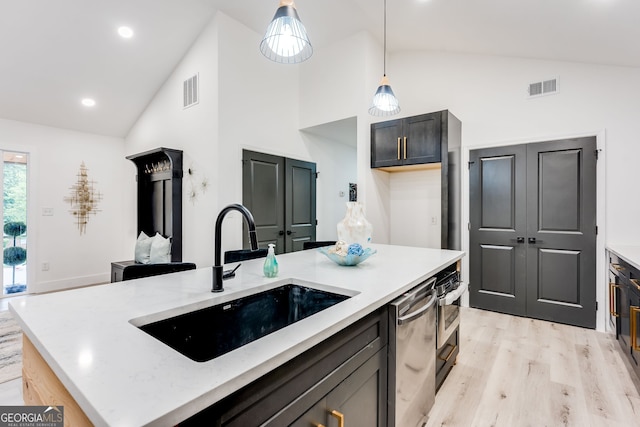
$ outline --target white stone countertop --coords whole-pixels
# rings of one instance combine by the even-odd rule
[[[640,246],[625,245],[607,244],[606,249],[612,252],[623,259],[636,268],[640,270]]]
[[[211,267],[189,271],[30,297],[9,304],[24,332],[90,419],[98,426],[174,425],[211,405],[300,354],[385,304],[463,256],[465,252],[384,245],[370,245],[378,252],[356,267],[338,266],[315,249],[278,256],[279,276],[271,280],[262,276],[263,259],[243,261],[234,278],[224,282],[225,292],[211,293]],[[194,362],[131,324],[143,324],[225,302],[292,282],[354,296],[338,304],[208,362]]]

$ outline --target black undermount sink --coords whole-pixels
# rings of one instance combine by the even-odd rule
[[[303,319],[349,298],[347,296],[294,284],[289,284],[283,286],[221,304],[141,326],[139,328],[184,355],[198,362],[208,361]]]

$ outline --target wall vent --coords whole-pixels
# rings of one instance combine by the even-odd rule
[[[558,78],[551,79],[530,83],[528,87],[528,97],[531,98],[558,93],[559,91],[558,82]]]
[[[183,82],[183,108],[185,109],[190,107],[199,103],[199,75],[197,72],[195,75],[189,78]]]

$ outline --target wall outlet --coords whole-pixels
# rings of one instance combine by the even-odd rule
[[[42,215],[45,216],[53,216],[54,212],[53,208],[42,208]]]
[[[50,266],[49,262],[43,262],[41,268],[42,271],[49,271],[50,267]]]
[[[433,225],[437,225],[437,218],[436,216],[432,216],[431,219],[431,224]]]

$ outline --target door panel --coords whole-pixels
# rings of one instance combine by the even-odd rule
[[[405,119],[405,124],[404,135],[407,139],[402,141],[402,149],[405,165],[439,162],[441,159],[441,113],[435,113],[412,117]]]
[[[595,137],[590,137],[470,151],[470,251],[471,281],[470,304],[475,307],[538,318],[595,329],[596,159],[595,155],[596,145]]]
[[[494,293],[509,297],[515,297],[515,268],[515,247],[488,245],[480,245],[481,249],[481,257],[482,277],[481,284],[482,288],[477,291],[480,293]]]
[[[371,132],[372,138],[372,167],[394,166],[401,163],[402,155],[399,139],[402,135],[402,120],[393,120],[384,122],[371,124],[372,128]]]
[[[500,157],[492,157],[480,159],[481,165],[481,202],[482,208],[481,227],[486,229],[489,228],[509,230],[515,230],[515,215],[516,211],[515,200],[515,188],[516,184],[515,165],[515,155],[511,155]]]
[[[539,202],[538,208],[539,230],[576,232],[580,231],[581,204],[580,199],[580,150],[562,150],[564,151],[544,152],[538,154],[538,163],[537,167]]]
[[[285,163],[282,157],[275,156],[243,150],[243,204],[252,214],[255,221],[259,248],[266,248],[270,242],[275,244],[277,253],[284,252],[284,189],[284,175]],[[246,224],[243,220],[243,237],[244,247],[249,247],[247,228]]]
[[[536,300],[544,300],[549,303],[556,302],[560,304],[572,304],[577,305],[580,301],[580,277],[579,273],[580,259],[580,252],[567,250],[538,249],[538,276]]]
[[[525,315],[526,293],[525,247],[523,243],[518,243],[518,238],[526,235],[526,198],[525,194],[526,168],[526,150],[524,146],[513,146],[470,151],[470,273],[471,279],[470,306],[517,315]]]
[[[596,227],[596,159],[595,155],[596,145],[595,137],[590,137],[533,144],[527,146],[527,191],[528,239],[536,239],[527,243],[527,280],[532,284],[528,286],[527,311],[529,316],[595,329],[596,323],[595,293],[596,259],[595,255]]]
[[[303,250],[303,243],[306,241],[316,241],[316,164],[287,158],[285,163],[286,171],[286,196],[285,200],[286,210],[286,244],[287,251],[296,251]]]

